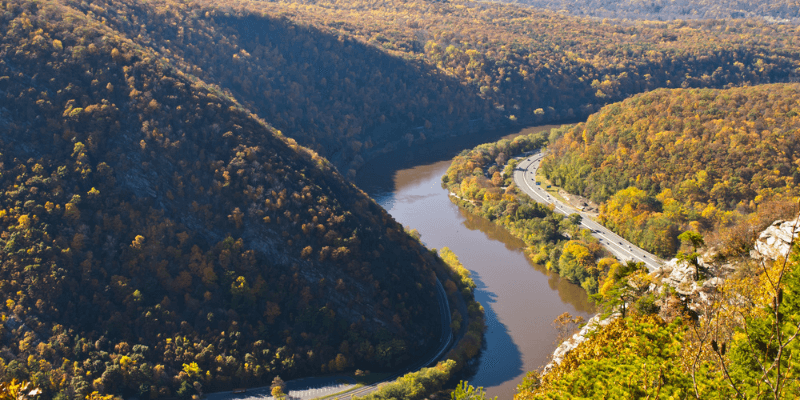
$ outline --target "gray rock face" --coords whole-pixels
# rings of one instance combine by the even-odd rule
[[[667,262],[655,271],[651,273],[655,282],[659,282],[663,285],[669,286],[675,289],[677,293],[686,296],[693,294],[699,288],[694,278],[696,271],[696,267],[685,261],[674,258]]]
[[[600,319],[600,314],[593,316],[583,327],[578,333],[576,333],[570,338],[561,343],[556,349],[553,354],[551,362],[546,365],[543,370],[542,375],[546,374],[553,368],[561,363],[569,352],[576,348],[581,343],[588,340],[587,335],[595,330],[606,326],[621,316],[621,313],[613,313],[613,314],[604,319]]]
[[[776,221],[769,227],[760,234],[753,248],[750,253],[751,257],[758,260],[763,259],[775,260],[785,257],[791,249],[791,243],[800,233],[800,216],[796,219],[788,221]]]
[[[648,290],[652,292],[659,292],[666,287],[674,288],[677,293],[681,295],[682,301],[687,302],[689,308],[697,310],[697,306],[710,303],[710,296],[723,282],[728,273],[736,269],[736,264],[723,264],[717,269],[722,275],[709,278],[700,282],[695,280],[696,267],[688,262],[674,258],[651,273],[653,281]],[[778,220],[760,234],[750,254],[751,258],[758,260],[765,259],[774,260],[785,257],[791,249],[792,240],[800,235],[800,217],[793,220],[788,221]],[[620,317],[620,313],[615,313],[602,321],[599,314],[590,319],[588,323],[577,333],[557,347],[553,354],[551,362],[544,367],[542,375],[547,374],[550,370],[563,361],[567,354],[587,339],[586,335]],[[700,256],[699,262],[701,266],[707,269],[711,269],[715,254],[712,248]]]
[[[676,292],[683,296],[689,297],[698,296],[694,300],[704,300],[709,292],[722,283],[724,276],[713,277],[699,284],[694,280],[696,267],[685,261],[673,258],[651,274],[656,282],[674,288]],[[791,249],[792,240],[800,234],[800,216],[796,219],[788,221],[778,220],[760,234],[749,256],[756,260],[775,260],[785,257]],[[712,265],[715,256],[713,248],[700,256],[700,265],[709,269]],[[737,266],[726,264],[721,266],[720,271],[726,271],[735,270]]]

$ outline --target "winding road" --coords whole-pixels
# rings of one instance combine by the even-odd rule
[[[544,188],[536,184],[535,177],[541,161],[547,153],[540,151],[522,160],[514,171],[514,181],[518,187],[535,201],[544,204],[551,204],[555,206],[554,211],[564,215],[578,213],[582,216],[581,227],[591,230],[592,236],[596,237],[605,248],[620,260],[624,261],[629,260],[643,263],[651,272],[663,264],[663,260],[631,243],[590,218],[587,214],[568,205],[563,203],[549,194]]]
[[[326,398],[342,400],[355,398],[366,395],[378,389],[380,385],[393,381],[399,377],[411,372],[430,366],[439,360],[451,346],[454,338],[452,333],[450,308],[446,293],[440,281],[436,280],[438,310],[441,316],[441,333],[436,351],[432,357],[428,357],[388,377],[383,381],[354,389],[356,383],[352,378],[344,376],[337,376],[321,378],[310,377],[287,381],[287,399],[298,400],[307,400],[321,398]],[[248,389],[245,393],[220,392],[206,395],[206,400],[263,400],[272,399],[270,386]]]

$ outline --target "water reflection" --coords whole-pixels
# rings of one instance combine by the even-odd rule
[[[449,247],[457,254],[463,264],[472,271],[477,287],[476,298],[485,308],[488,329],[479,361],[468,369],[470,384],[487,388],[487,394],[504,399],[511,399],[525,372],[539,368],[549,360],[557,333],[551,325],[552,321],[563,312],[589,317],[593,309],[582,289],[547,271],[543,266],[532,264],[523,251],[524,243],[490,221],[470,214],[459,208],[449,200],[447,191],[441,188],[440,178],[445,172],[452,158],[465,148],[470,148],[482,142],[500,139],[483,137],[470,142],[459,137],[457,143],[434,144],[430,147],[386,155],[366,166],[359,173],[357,184],[385,208],[399,223],[420,231],[422,241],[430,248]]]
[[[474,377],[484,370],[492,371],[491,375],[486,373],[486,378],[481,380],[479,385],[486,387],[496,387],[507,381],[509,377],[514,377],[524,373],[520,349],[513,340],[506,325],[500,322],[499,316],[495,313],[493,305],[497,303],[498,296],[488,289],[479,273],[473,273],[472,277],[476,284],[475,299],[484,306],[485,315],[487,323],[484,346],[480,355],[480,361],[477,367],[464,378],[474,382]]]
[[[465,149],[471,149],[481,144],[555,128],[560,125],[543,125],[514,131],[502,130],[497,131],[473,133],[444,141],[435,141],[422,146],[411,149],[401,149],[382,156],[370,162],[360,169],[356,181],[358,186],[382,205],[388,210],[395,200],[394,196],[406,186],[421,181],[427,181],[440,178],[443,173],[430,167],[443,161],[448,162]]]
[[[570,304],[578,311],[586,313],[590,313],[594,311],[594,307],[582,288],[564,279],[554,272],[547,270],[544,265],[534,263],[525,253],[525,258],[533,269],[547,276],[550,289],[557,292],[561,298],[562,302]],[[474,215],[463,209],[458,209],[464,219],[463,224],[467,229],[481,231],[490,239],[504,243],[507,250],[524,253],[525,243],[520,239],[516,237],[500,226],[484,218]]]

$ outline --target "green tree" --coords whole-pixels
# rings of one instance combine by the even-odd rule
[[[465,381],[461,381],[452,392],[450,396],[452,400],[497,400],[497,397],[490,398],[486,397],[483,386],[476,388],[469,384]]]
[[[693,231],[686,231],[678,236],[679,240],[692,247],[692,253],[684,253],[680,252],[677,257],[695,267],[694,279],[698,281],[701,268],[699,260],[700,254],[698,253],[698,249],[705,245],[704,239],[702,235]]]

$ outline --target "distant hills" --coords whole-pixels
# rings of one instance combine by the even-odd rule
[[[96,1],[65,1],[69,6],[130,39],[132,44],[151,49],[155,57],[184,74],[202,79],[294,139],[329,159],[345,176],[352,177],[365,161],[384,151],[475,130],[585,118],[603,105],[658,87],[723,87],[731,85],[781,82],[797,78],[800,50],[793,40],[797,28],[787,25],[772,25],[757,21],[715,21],[668,23],[639,22],[617,25],[516,6],[461,0],[445,2],[413,1],[299,1],[277,2],[245,1]]]
[[[512,2],[559,12],[564,12],[572,15],[604,18],[656,20],[695,19],[706,19],[757,18],[772,22],[789,22],[796,23],[800,17],[800,4],[794,1],[786,0],[747,1],[739,0],[597,0],[523,0]]]

